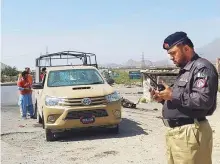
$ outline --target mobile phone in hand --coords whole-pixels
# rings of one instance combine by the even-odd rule
[[[150,75],[146,74],[151,80],[155,85],[156,86],[158,87],[154,89],[156,90],[161,91],[163,91],[165,88],[163,84],[157,84],[157,83]]]
[[[157,83],[158,91],[162,91],[165,90],[165,86],[162,84],[158,84]]]

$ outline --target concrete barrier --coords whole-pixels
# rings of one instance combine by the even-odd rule
[[[18,103],[19,93],[16,85],[12,86],[2,86],[1,89],[1,104],[2,106],[7,105],[17,105]]]
[[[1,86],[16,86],[18,84],[15,82],[8,82],[4,83],[0,83]]]
[[[1,106],[14,106],[14,105],[18,106],[19,95],[20,95],[19,91],[16,85],[8,85],[6,86],[2,86],[1,89]],[[35,102],[35,100],[34,91],[32,95],[33,105]]]

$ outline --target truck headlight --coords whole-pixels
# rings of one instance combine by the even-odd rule
[[[106,96],[107,103],[108,102],[112,102],[119,101],[121,98],[119,94],[115,91],[116,92],[114,92],[111,94]]]
[[[64,100],[62,98],[58,98],[54,97],[46,96],[45,100],[45,104],[48,106],[56,106],[60,104],[58,103],[62,103]]]

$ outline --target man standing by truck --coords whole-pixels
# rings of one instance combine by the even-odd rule
[[[46,67],[42,68],[42,70],[40,76],[40,81],[44,81],[43,80],[46,74]]]
[[[25,70],[28,74],[28,80],[32,86],[33,81],[33,77],[32,77],[30,68],[28,67],[26,67]],[[18,76],[18,81],[22,78],[22,74],[20,73]]]
[[[34,118],[33,114],[33,110],[32,97],[30,100],[30,96],[32,92],[31,88],[31,84],[28,79],[28,73],[27,71],[23,71],[21,75],[21,77],[19,81],[17,83],[18,88],[20,92],[19,101],[19,103],[18,103],[20,106],[21,111],[21,115],[22,119],[26,119],[27,117],[27,112],[29,109],[30,117],[33,118]]]
[[[31,71],[29,67],[25,67],[25,71],[26,71],[28,75],[27,74],[27,79],[30,84],[31,87],[33,83],[33,78],[31,74]],[[27,111],[29,112],[29,110],[33,110],[32,94],[32,91],[30,91],[29,95],[27,96],[29,96],[28,100],[31,101],[27,104],[30,104],[28,107]],[[22,74],[21,72],[18,76],[18,83],[22,78]],[[19,110],[22,112],[22,109]],[[30,108],[32,109],[29,109]]]

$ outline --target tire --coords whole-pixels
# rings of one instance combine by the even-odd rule
[[[36,100],[34,107],[34,118],[37,119],[37,102]]]
[[[41,124],[42,124],[42,119],[40,115],[39,114],[37,105],[37,101],[36,100],[35,106],[35,110],[34,117],[37,118],[37,122]]]
[[[42,112],[42,119],[41,117],[42,121],[42,125],[43,129],[45,129],[45,125],[44,116]]]
[[[42,124],[43,122],[43,121],[39,113],[37,111],[37,119],[38,123]]]
[[[45,129],[46,137],[46,141],[55,141],[56,139],[54,133],[49,129]]]

